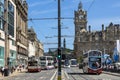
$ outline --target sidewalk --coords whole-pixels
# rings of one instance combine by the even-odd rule
[[[15,70],[14,72],[9,74],[9,76],[2,76],[1,72],[0,74],[0,80],[3,80],[13,76],[20,75],[20,73],[26,72],[26,69],[23,69],[20,71]]]

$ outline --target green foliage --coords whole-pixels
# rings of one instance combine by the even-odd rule
[[[73,50],[66,48],[65,51],[65,53],[69,53],[74,51]]]
[[[83,56],[82,55],[78,58],[77,59],[80,64],[81,63],[83,62]]]

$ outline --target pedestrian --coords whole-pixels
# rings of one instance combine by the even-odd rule
[[[12,65],[11,72],[12,74],[14,71],[14,67]]]
[[[0,73],[2,68],[3,67],[0,67]]]
[[[7,65],[6,65],[4,69],[4,76],[9,76],[9,69]]]
[[[4,67],[1,67],[1,73],[3,77],[4,75]]]
[[[23,70],[25,66],[24,65],[23,63],[22,66]]]
[[[22,65],[20,63],[19,67],[20,73],[21,71]]]
[[[100,65],[97,61],[96,64],[97,68],[101,67],[100,66]]]

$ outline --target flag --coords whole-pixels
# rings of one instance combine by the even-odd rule
[[[118,51],[116,46],[114,49],[113,55],[113,59],[115,62],[119,61],[119,56]]]

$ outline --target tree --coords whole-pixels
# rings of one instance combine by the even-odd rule
[[[81,54],[80,57],[76,60],[78,60],[78,63],[82,63],[83,61],[83,56]]]

